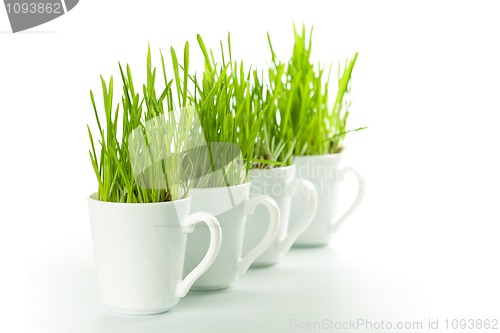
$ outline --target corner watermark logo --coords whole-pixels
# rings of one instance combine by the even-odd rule
[[[4,3],[13,33],[29,29],[41,25],[65,14],[74,8],[78,4],[79,0],[4,0]]]

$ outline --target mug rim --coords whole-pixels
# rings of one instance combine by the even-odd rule
[[[256,174],[263,173],[267,173],[272,174],[278,172],[287,172],[292,169],[295,169],[296,167],[293,163],[292,165],[286,166],[277,167],[266,169],[257,169],[259,168],[251,169],[250,168],[249,173],[251,172]]]
[[[192,187],[189,189],[187,197],[189,198],[190,196],[190,192],[194,190],[195,191],[211,191],[218,190],[226,188],[242,188],[250,186],[251,182],[249,181],[246,182],[242,184],[240,184],[227,186],[215,187],[199,187],[201,188]]]
[[[104,201],[96,199],[97,193],[98,192],[94,192],[86,198],[90,202],[94,202],[100,204],[114,206],[140,206],[138,205],[144,206],[148,206],[146,205],[153,206],[165,205],[183,203],[184,201],[188,202],[191,198],[188,196],[185,197],[180,199],[169,201],[160,202],[144,203],[134,203],[120,202]]]
[[[343,156],[343,152],[339,152],[341,153],[328,154],[312,155],[294,155],[294,162],[295,160],[296,159],[324,159],[339,158]]]

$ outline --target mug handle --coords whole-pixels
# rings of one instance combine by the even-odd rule
[[[180,297],[184,297],[196,280],[210,268],[218,254],[221,246],[222,234],[219,222],[213,215],[205,212],[195,212],[187,217],[181,224],[182,232],[187,233],[191,233],[194,229],[195,225],[200,222],[204,222],[207,226],[210,232],[210,243],[207,251],[204,257],[198,265],[182,280],[178,282],[176,289],[176,296]]]
[[[339,231],[341,227],[345,222],[360,205],[364,197],[366,187],[365,178],[351,167],[345,167],[340,170],[340,179],[343,180],[345,179],[345,174],[350,172],[356,176],[358,183],[358,188],[355,200],[350,207],[342,216],[337,219],[337,221],[333,222],[329,225],[329,229],[330,235]]]
[[[272,243],[275,239],[279,230],[280,216],[279,208],[276,202],[270,197],[266,195],[259,195],[246,200],[244,204],[244,214],[246,215],[253,214],[256,206],[261,204],[265,206],[269,213],[269,226],[266,233],[261,241],[252,249],[249,252],[245,257],[239,260],[237,269],[240,276],[245,273],[256,258],[262,254]]]
[[[315,216],[318,204],[318,194],[313,184],[309,181],[305,179],[296,179],[286,183],[285,193],[290,196],[294,195],[299,188],[304,193],[305,193],[308,199],[306,205],[306,207],[298,223],[288,233],[285,238],[279,240],[278,247],[278,252],[284,253],[288,251],[296,240],[311,224]]]

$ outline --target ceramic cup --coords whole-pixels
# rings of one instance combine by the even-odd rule
[[[321,246],[327,245],[330,241],[332,234],[338,231],[344,223],[359,206],[361,204],[365,190],[365,182],[363,177],[351,167],[340,167],[342,158],[342,154],[331,154],[327,155],[301,156],[296,156],[294,162],[297,169],[297,177],[306,179],[313,183],[318,193],[318,206],[316,214],[311,224],[304,233],[300,235],[294,244],[294,246],[304,247]],[[339,183],[344,180],[346,175],[350,173],[353,174],[357,180],[357,194],[352,204],[346,212],[340,214],[337,209],[339,196],[342,195],[339,191]],[[298,223],[298,217],[304,209],[305,194],[299,193],[293,198],[291,212],[290,225],[293,226]]]
[[[268,169],[252,169],[249,173],[249,178],[251,181],[251,196],[260,195],[268,195],[275,200],[280,210],[280,224],[278,234],[271,246],[252,263],[252,266],[268,266],[278,263],[288,251],[295,241],[308,227],[312,221],[316,212],[318,199],[316,191],[312,183],[304,179],[296,178],[296,166],[291,166]],[[267,227],[265,223],[267,212],[259,207],[257,207],[253,215],[248,216],[243,249],[243,253],[247,253],[261,239],[265,232]],[[293,228],[289,229],[289,221],[292,197],[299,192],[305,195],[304,209],[300,213],[299,220]]]
[[[94,193],[88,200],[100,300],[113,312],[130,315],[145,315],[161,313],[167,311],[186,295],[192,285],[213,263],[221,246],[221,229],[216,218],[205,212],[190,213],[190,198],[170,202],[139,204],[117,203],[98,201]],[[182,279],[187,233],[191,233],[198,222],[204,222],[207,227],[207,237],[199,263]]]
[[[277,234],[280,216],[279,209],[275,201],[267,196],[257,196],[249,199],[250,183],[240,185],[215,188],[192,188],[189,193],[193,200],[193,208],[197,210],[206,211],[217,217],[221,226],[223,240],[219,254],[214,263],[192,286],[192,290],[212,290],[226,288],[235,282],[239,276],[245,273],[253,261],[270,246]],[[267,231],[256,245],[245,257],[241,257],[247,215],[252,214],[257,205],[263,205],[269,213],[267,219],[269,221]],[[200,262],[203,253],[202,249],[206,248],[208,240],[208,232],[206,227],[201,225],[196,227],[187,244],[185,270],[188,271]]]

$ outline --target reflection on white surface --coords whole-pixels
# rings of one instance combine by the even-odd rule
[[[349,261],[331,247],[318,249],[300,250],[293,249],[281,265],[265,269],[252,269],[233,287],[222,291],[206,292],[191,292],[171,311],[162,315],[139,317],[120,316],[107,311],[98,301],[93,267],[90,262],[63,266],[45,272],[37,287],[35,306],[37,310],[36,319],[33,323],[42,332],[163,332],[167,331],[182,332],[196,332],[202,330],[206,332],[234,331],[243,332],[288,332],[294,322],[320,321],[324,319],[347,320],[354,318],[388,319],[397,320],[406,315],[425,313],[425,304],[418,286],[393,276],[378,272]]]
[[[375,231],[392,223],[379,222],[378,227],[369,227],[377,221],[368,219],[369,210],[355,218],[328,247],[311,249],[292,249],[281,264],[268,268],[252,269],[232,287],[221,291],[207,292],[191,292],[171,311],[161,315],[140,317],[130,317],[115,315],[104,308],[97,298],[96,280],[91,255],[86,251],[79,261],[70,262],[68,256],[65,262],[39,269],[32,293],[33,319],[30,323],[41,332],[174,332],[299,332],[310,332],[306,326],[333,321],[365,320],[375,322],[422,322],[426,326],[429,320],[468,316],[490,317],[498,314],[498,290],[491,290],[492,283],[485,277],[485,285],[475,285],[472,292],[467,284],[474,275],[480,273],[480,266],[475,273],[456,274],[452,261],[439,268],[441,259],[434,260],[441,252],[417,249],[416,244],[433,245],[417,237],[407,240],[407,247],[395,247],[398,241],[391,242],[390,237],[382,238],[387,229]],[[404,238],[406,233],[395,227],[394,234]],[[465,258],[463,265],[471,265],[470,261]]]

